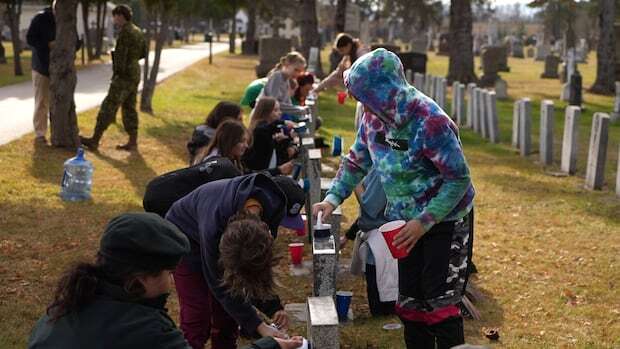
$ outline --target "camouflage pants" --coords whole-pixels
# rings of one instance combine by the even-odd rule
[[[467,216],[458,221],[441,223],[435,226],[419,240],[406,258],[399,260],[399,297],[396,308],[399,315],[403,320],[421,322],[429,324],[437,323],[452,317],[460,317],[460,311],[457,305],[461,300],[468,277],[468,266],[471,260],[473,240],[473,210]]]
[[[138,82],[127,81],[119,79],[113,79],[110,85],[107,96],[102,103],[97,118],[95,130],[95,134],[102,134],[108,128],[110,124],[114,122],[119,107],[122,107],[122,119],[125,131],[130,135],[137,135],[138,129],[138,114],[136,110]]]

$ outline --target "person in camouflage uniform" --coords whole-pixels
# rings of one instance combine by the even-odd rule
[[[122,106],[122,119],[125,130],[129,136],[129,142],[116,148],[129,151],[137,149],[138,115],[136,110],[137,90],[140,79],[140,71],[139,60],[145,57],[147,50],[147,44],[140,28],[131,22],[132,10],[126,5],[118,5],[112,12],[115,25],[120,28],[115,49],[112,54],[113,64],[113,75],[108,93],[102,104],[97,117],[95,129],[92,138],[80,137],[81,143],[91,149],[96,150],[103,134],[110,124],[114,122],[118,108]]]

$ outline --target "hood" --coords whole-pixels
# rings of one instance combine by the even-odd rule
[[[278,227],[286,214],[286,196],[273,180],[266,175],[261,173],[238,177],[231,179],[231,182],[237,184],[230,187],[229,194],[235,195],[233,201],[237,205],[236,210],[240,209],[248,198],[252,197],[256,199],[261,203],[263,210],[263,215],[262,219],[270,228],[272,235],[276,238]]]
[[[407,82],[401,62],[397,55],[383,48],[379,48],[358,58],[352,66],[343,75],[345,84],[350,94],[367,107],[379,118],[389,126],[399,128],[409,122],[413,116],[415,108],[419,105],[423,95]]]

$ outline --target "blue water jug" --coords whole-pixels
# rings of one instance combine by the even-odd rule
[[[60,195],[63,200],[68,201],[81,201],[91,199],[91,194],[93,167],[92,163],[84,158],[84,149],[79,146],[76,157],[67,160],[64,164],[64,172],[61,184],[61,191]]]

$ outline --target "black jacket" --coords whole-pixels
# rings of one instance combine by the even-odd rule
[[[38,321],[31,335],[28,346],[29,349],[61,348],[66,349],[104,349],[108,348],[123,349],[191,349],[167,312],[165,306],[167,294],[155,299],[132,300],[122,287],[105,282],[101,282],[94,302],[88,305],[81,310],[64,316],[51,323],[49,316],[45,315]]]
[[[55,32],[56,28],[55,23],[55,19],[50,6],[34,16],[32,20],[26,36],[28,45],[32,48],[32,70],[49,77],[50,52],[49,43],[55,40]]]
[[[261,171],[268,170],[273,175],[281,174],[277,168],[273,169],[268,169],[274,149],[276,151],[277,165],[280,165],[285,162],[289,161],[286,149],[291,143],[286,140],[277,143],[272,136],[280,131],[279,126],[283,124],[280,120],[272,123],[263,122],[258,124],[253,131],[252,138],[252,146],[244,153],[242,160],[245,166],[252,171]]]

